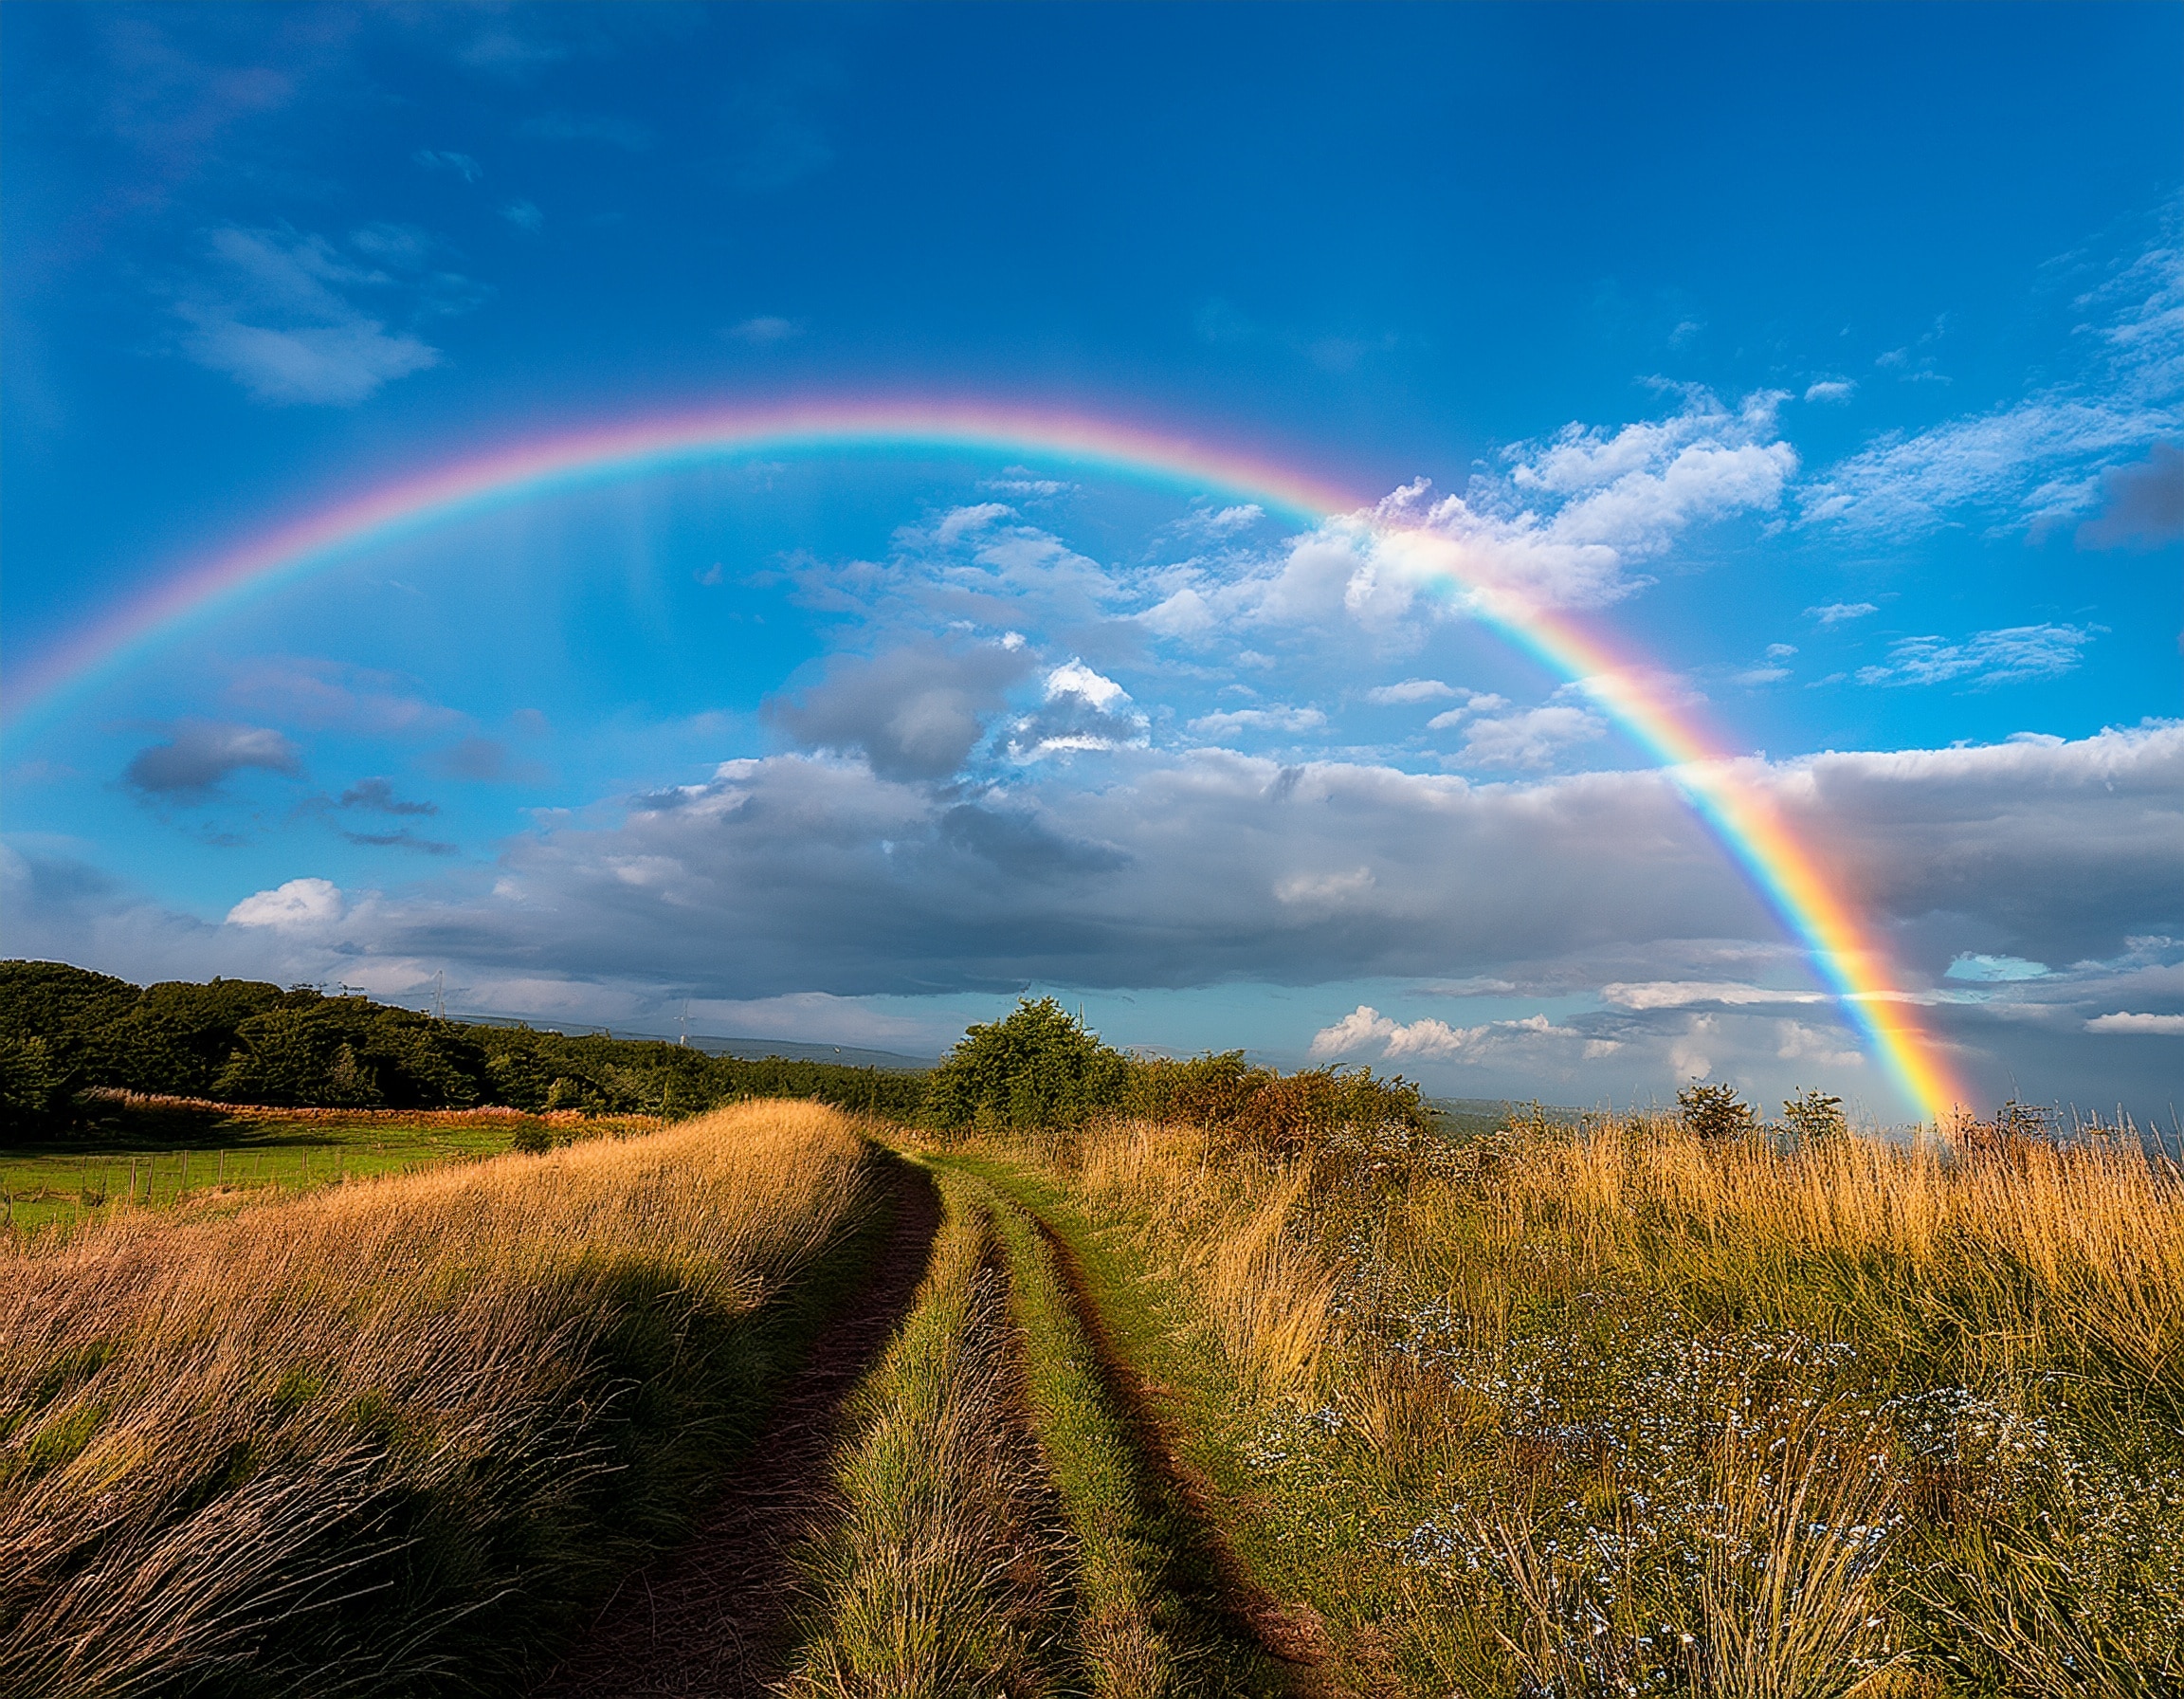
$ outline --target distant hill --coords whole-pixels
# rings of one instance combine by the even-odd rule
[[[691,1033],[686,1036],[595,1023],[566,1023],[541,1017],[460,1012],[448,1017],[469,1024],[503,1028],[519,1028],[574,1037],[590,1036],[683,1045],[710,1055],[748,1059],[778,1058],[904,1072],[921,1072],[933,1069],[938,1058],[864,1048],[769,1038],[754,1038]]]
[[[1423,1103],[1443,1131],[1458,1137],[1471,1137],[1492,1132],[1504,1125],[1512,1114],[1537,1111],[1550,1122],[1576,1124],[1583,1112],[1572,1107],[1535,1104],[1530,1100],[1508,1100],[1475,1098],[1428,1097]]]

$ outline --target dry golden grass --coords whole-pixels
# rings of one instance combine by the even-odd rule
[[[236,1694],[428,1689],[460,1653],[467,1684],[487,1686],[537,1633],[681,1512],[657,1506],[710,1464],[693,1452],[729,1438],[774,1365],[754,1318],[846,1234],[869,1199],[868,1148],[840,1115],[815,1105],[764,1104],[724,1111],[657,1134],[363,1183],[200,1223],[132,1216],[0,1257],[0,1690],[92,1696],[156,1691],[195,1681]]]
[[[1287,1594],[1310,1599],[1386,1684],[1490,1693],[1695,1692],[1785,1699],[1894,1691],[2126,1694],[2184,1685],[2184,1177],[2125,1142],[2007,1140],[1976,1151],[1847,1135],[1787,1150],[1761,1139],[1703,1142],[1665,1119],[1530,1124],[1455,1149],[1410,1139],[1334,1141],[1301,1161],[1237,1155],[1192,1130],[1125,1124],[1091,1129],[1049,1163],[1097,1218],[1119,1227],[1191,1317],[1235,1418],[1230,1479]]]

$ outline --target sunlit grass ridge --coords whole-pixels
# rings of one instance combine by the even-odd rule
[[[0,1260],[0,1688],[92,1695],[141,1690],[220,1673],[225,1692],[399,1690],[431,1683],[462,1626],[467,1683],[490,1685],[492,1660],[523,1642],[516,1623],[546,1624],[674,1526],[695,1481],[738,1427],[781,1347],[756,1324],[763,1306],[847,1233],[870,1201],[869,1148],[829,1109],[777,1104],[726,1111],[655,1135],[379,1180],[197,1224],[128,1217]]]

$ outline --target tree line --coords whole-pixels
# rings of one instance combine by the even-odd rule
[[[82,1095],[96,1087],[271,1106],[434,1109],[501,1105],[520,1110],[683,1116],[745,1097],[804,1097],[946,1131],[1050,1131],[1120,1115],[1225,1128],[1248,1143],[1292,1152],[1341,1127],[1425,1131],[1430,1123],[1417,1086],[1358,1069],[1318,1069],[1283,1075],[1231,1051],[1181,1060],[1138,1057],[1108,1046],[1051,998],[1025,999],[1004,1019],[974,1027],[931,1073],[781,1058],[736,1059],[662,1041],[563,1033],[444,1019],[351,996],[236,978],[142,986],[64,963],[0,961],[0,1109],[12,1132],[57,1132],[86,1122],[97,1105]]]
[[[723,1057],[666,1042],[560,1033],[443,1019],[355,996],[252,980],[171,981],[145,986],[57,962],[0,961],[0,1109],[10,1131],[52,1133],[84,1122],[92,1106],[82,1094],[96,1087],[280,1106],[435,1109],[502,1105],[521,1110],[683,1116],[736,1099],[769,1096],[810,1098],[905,1120],[922,1107],[925,1075],[793,1059]]]

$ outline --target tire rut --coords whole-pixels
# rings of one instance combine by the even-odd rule
[[[1212,1483],[1181,1456],[1159,1407],[1175,1394],[1138,1370],[1120,1350],[1093,1298],[1085,1270],[1069,1242],[1035,1212],[1019,1203],[1052,1255],[1073,1312],[1093,1348],[1098,1371],[1116,1410],[1122,1416],[1139,1458],[1186,1512],[1195,1537],[1190,1558],[1203,1562],[1201,1600],[1238,1638],[1256,1646],[1284,1672],[1286,1690],[1304,1699],[1339,1699],[1350,1691],[1333,1676],[1335,1653],[1323,1622],[1308,1604],[1284,1605],[1252,1578],[1220,1529]]]
[[[789,1553],[829,1509],[830,1464],[847,1398],[878,1361],[912,1306],[941,1218],[940,1198],[930,1175],[913,1164],[895,1163],[888,1234],[863,1287],[827,1325],[779,1395],[721,1493],[682,1546],[625,1580],[571,1653],[536,1690],[533,1699],[725,1699],[772,1694],[786,1671],[792,1590]]]

